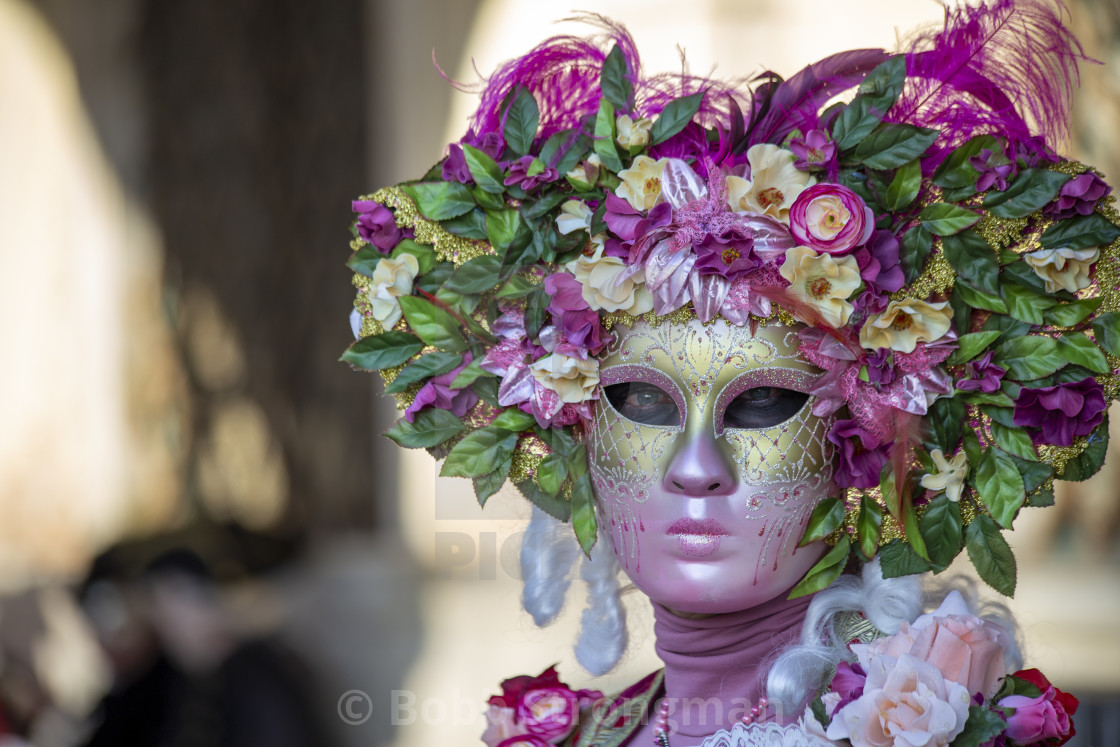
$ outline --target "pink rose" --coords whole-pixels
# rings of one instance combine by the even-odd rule
[[[492,704],[487,712],[487,727],[481,737],[482,741],[489,747],[496,747],[512,737],[521,735],[525,733],[523,728],[515,722],[514,709]]]
[[[553,744],[558,743],[568,736],[577,724],[579,715],[579,696],[567,687],[554,687],[552,688],[530,690],[523,695],[516,708],[516,720],[524,725],[526,732]]]
[[[573,732],[579,721],[580,710],[590,706],[603,697],[601,692],[592,690],[573,690],[559,680],[554,666],[535,677],[524,675],[505,680],[502,684],[502,694],[493,696],[489,700],[490,707],[487,715],[488,725],[481,739],[489,747],[541,747],[560,743]]]
[[[936,667],[946,679],[964,685],[970,694],[981,693],[986,700],[994,695],[1006,670],[1003,659],[1003,651],[1011,645],[1010,635],[1001,627],[971,615],[959,592],[950,592],[940,607],[934,612],[920,617],[912,624],[903,623],[897,633],[864,646],[859,644],[851,646],[866,670],[869,657],[883,655],[897,657],[905,654],[913,656]]]
[[[827,737],[834,740],[849,739],[854,747],[945,747],[963,730],[971,701],[965,686],[943,677],[936,667],[913,656],[905,654],[897,658],[883,655],[871,659],[863,695],[838,710],[827,730]]]
[[[538,737],[530,735],[523,735],[509,738],[499,743],[496,747],[549,747],[550,743]]]
[[[1070,716],[1076,712],[1079,704],[1076,698],[1053,687],[1037,669],[1019,671],[1012,676],[1032,683],[1044,691],[1036,698],[1018,695],[1007,696],[999,701],[998,707],[1016,709],[1008,718],[1008,727],[1003,734],[1018,744],[1033,745],[1043,743],[1056,746],[1064,744],[1075,735],[1075,729]]]
[[[844,254],[867,242],[873,233],[875,220],[873,213],[856,193],[838,184],[820,183],[807,188],[799,194],[789,209],[790,230],[795,239],[802,244],[823,253],[835,255]]]

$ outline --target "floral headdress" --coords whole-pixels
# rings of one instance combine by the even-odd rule
[[[948,14],[943,28],[918,38],[904,55],[862,49],[831,56],[784,80],[770,72],[741,87],[688,76],[644,78],[630,37],[613,25],[601,39],[555,38],[501,68],[486,84],[470,130],[423,179],[376,192],[354,203],[355,334],[361,337],[342,357],[356,368],[379,371],[405,414],[385,435],[405,447],[425,448],[444,460],[441,474],[470,477],[482,504],[509,479],[535,506],[572,523],[585,551],[596,541],[596,521],[580,425],[598,394],[598,360],[617,323],[723,319],[742,326],[773,318],[806,325],[800,333],[802,353],[824,372],[811,391],[816,415],[838,414],[828,438],[837,446],[839,495],[816,507],[803,541],[827,538],[833,547],[794,591],[804,595],[831,584],[852,556],[880,556],[886,576],[944,569],[964,547],[983,579],[1006,595],[1014,591],[1017,567],[1000,529],[1010,528],[1021,507],[1050,504],[1053,479],[1082,480],[1100,468],[1107,442],[1106,403],[1120,391],[1120,220],[1107,184],[1091,168],[1059,157],[1080,49],[1049,5],[1003,0]]]

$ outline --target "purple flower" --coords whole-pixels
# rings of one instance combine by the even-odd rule
[[[708,141],[707,132],[702,126],[695,122],[689,122],[678,134],[659,144],[652,146],[649,150],[649,156],[655,160],[667,157],[680,159],[689,162],[702,178],[707,179],[709,164],[719,162],[724,154],[712,154],[712,144]]]
[[[465,156],[461,144],[467,144],[477,148],[497,161],[503,148],[503,141],[498,133],[490,132],[478,137],[471,129],[458,144],[450,144],[448,156],[444,161],[442,169],[442,179],[446,181],[455,181],[465,184],[473,184],[474,180],[465,161]]]
[[[794,165],[799,170],[806,171],[833,170],[836,164],[836,147],[825,130],[813,129],[808,132],[802,137],[791,140],[789,144],[790,149],[798,158]]]
[[[655,205],[646,216],[631,206],[628,201],[608,192],[606,196],[606,208],[604,220],[613,237],[607,240],[604,252],[607,256],[627,257],[634,241],[661,228],[666,228],[672,223],[673,217],[672,206],[666,202]]]
[[[846,705],[863,696],[867,675],[860,664],[843,661],[837,665],[837,669],[830,686],[832,691],[840,695],[840,701],[833,707],[833,713],[838,712]]]
[[[826,437],[840,449],[839,465],[834,477],[836,484],[840,487],[871,488],[879,485],[882,468],[886,465],[888,458],[886,446],[879,443],[878,439],[860,427],[856,420],[837,420]]]
[[[760,267],[762,263],[753,254],[754,243],[752,234],[740,226],[731,226],[717,234],[708,233],[694,248],[697,259],[693,269],[701,275],[719,275],[730,280],[738,277]]]
[[[866,368],[869,383],[879,386],[885,386],[890,384],[895,380],[896,374],[892,358],[892,350],[885,348],[879,348],[873,353],[864,356],[862,362]]]
[[[1056,221],[1063,220],[1080,215],[1085,216],[1092,214],[1099,199],[1111,192],[1111,187],[1093,172],[1085,172],[1066,182],[1062,187],[1055,201],[1043,208],[1043,215]]]
[[[459,366],[448,372],[431,379],[419,390],[413,402],[405,411],[404,417],[410,423],[414,421],[415,413],[427,406],[431,406],[450,411],[456,416],[461,418],[478,403],[479,396],[470,388],[455,390],[450,386],[455,377],[472,361],[472,353],[466,352]]]
[[[507,186],[517,185],[527,192],[533,191],[542,184],[553,181],[559,178],[559,174],[555,168],[547,167],[538,159],[530,155],[526,155],[511,164],[503,183]]]
[[[887,230],[876,230],[868,243],[866,252],[860,251],[855,254],[862,278],[868,286],[882,295],[893,293],[901,289],[905,282],[905,277],[900,264],[900,251],[899,244],[894,234]]]
[[[545,290],[552,299],[548,309],[567,342],[581,348],[585,348],[593,355],[599,352],[607,340],[598,312],[592,310],[582,294],[582,285],[570,273],[558,272],[547,277],[544,282]]]
[[[956,385],[957,389],[965,391],[978,391],[988,393],[992,393],[1000,389],[1002,377],[1006,374],[1006,370],[1002,367],[992,363],[993,352],[989,351],[984,356],[968,364],[969,378],[958,381]]]
[[[393,212],[384,206],[372,201],[354,201],[351,208],[359,214],[357,228],[359,236],[376,247],[383,253],[387,253],[395,247],[402,237],[402,232],[397,226]]]
[[[1087,378],[1081,381],[1034,389],[1023,388],[1014,407],[1013,424],[1031,429],[1036,442],[1065,446],[1071,445],[1075,437],[1087,435],[1103,421],[1106,402],[1101,385],[1092,378]]]
[[[980,172],[976,188],[978,192],[984,192],[994,187],[999,191],[1005,191],[1008,187],[1008,179],[1014,177],[1017,172],[1016,165],[1008,159],[1002,150],[995,152],[988,149],[982,149],[978,155],[969,158],[969,163]]]

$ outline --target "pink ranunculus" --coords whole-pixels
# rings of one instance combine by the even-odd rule
[[[905,654],[897,658],[884,654],[871,659],[863,695],[838,710],[828,728],[828,739],[849,739],[854,747],[946,747],[963,730],[971,700],[965,686],[943,677],[936,667],[913,656]]]
[[[820,183],[807,188],[798,195],[789,211],[790,230],[797,242],[821,252],[834,255],[845,254],[867,242],[875,228],[875,219],[872,211],[855,192],[841,185],[828,183]]]
[[[870,660],[876,656],[913,656],[936,667],[946,679],[965,686],[970,696],[979,693],[986,699],[994,695],[1006,670],[1002,653],[1011,646],[1011,636],[1001,626],[971,615],[961,595],[955,591],[948,595],[937,611],[920,617],[912,624],[903,623],[897,633],[866,645],[852,645],[865,670]]]
[[[506,739],[499,743],[496,747],[549,747],[551,743],[538,737],[531,735],[520,735]]]
[[[557,744],[569,735],[578,722],[579,712],[579,699],[578,694],[565,686],[530,690],[523,695],[515,708],[517,720],[523,724],[528,734],[538,737],[551,744]]]

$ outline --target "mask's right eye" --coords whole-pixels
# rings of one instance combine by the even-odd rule
[[[668,426],[679,426],[681,420],[677,405],[672,396],[660,388],[648,383],[635,381],[608,385],[603,388],[605,396],[615,410],[628,419],[645,425]]]

